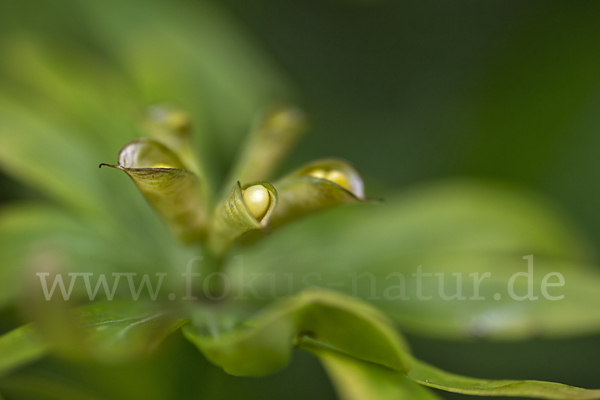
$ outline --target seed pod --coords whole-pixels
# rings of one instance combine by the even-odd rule
[[[118,165],[101,164],[124,171],[133,181],[155,211],[164,218],[176,236],[186,243],[192,243],[201,240],[205,235],[205,228],[206,218],[203,206],[204,202],[200,188],[200,181],[194,173],[186,169],[184,164],[176,154],[161,143],[147,139],[138,139],[129,143],[119,152]]]
[[[229,196],[218,205],[212,218],[209,240],[209,247],[216,256],[222,256],[233,242],[248,231],[267,229],[278,202],[277,192],[273,186],[265,182],[259,182],[242,186],[237,182],[234,186]]]

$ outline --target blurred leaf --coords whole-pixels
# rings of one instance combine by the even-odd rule
[[[46,205],[22,203],[14,206],[5,206],[0,214],[0,306],[12,301],[22,287],[26,272],[29,272],[28,264],[40,247],[48,246],[64,248],[82,247],[82,239],[89,235],[88,231],[75,219],[56,208]],[[88,253],[87,263],[93,264],[92,253]],[[80,239],[74,241],[75,236]]]
[[[300,109],[284,106],[276,106],[268,110],[256,121],[247,138],[236,164],[233,168],[229,182],[239,181],[244,184],[252,182],[269,180],[279,164],[294,146],[305,129],[307,124],[306,117]]]
[[[435,400],[440,398],[431,391],[416,383],[395,371],[378,365],[358,360],[334,351],[320,349],[316,346],[307,350],[318,355],[334,384],[341,400],[353,400],[392,399],[396,400],[403,399],[416,399]]]
[[[290,293],[289,284],[295,293],[307,286],[336,287],[352,295],[369,301],[399,322],[404,329],[428,335],[456,338],[487,336],[498,338],[520,338],[535,335],[573,335],[599,330],[600,324],[598,288],[600,284],[599,273],[589,265],[590,253],[586,240],[555,210],[539,199],[511,189],[459,181],[420,187],[378,206],[339,210],[295,224],[244,253],[243,263],[232,261],[231,274],[236,275],[259,276],[253,283],[261,298],[273,298],[274,293]],[[479,295],[486,300],[446,300],[440,296],[439,276],[423,278],[423,295],[433,297],[427,300],[418,300],[415,274],[419,265],[424,273],[443,273],[444,292],[449,296],[457,292],[455,273],[462,274],[462,289],[465,297],[475,297],[472,273],[491,273],[491,278],[481,280]],[[517,301],[508,296],[507,284],[515,273],[528,271],[528,263],[522,256],[534,254],[534,278],[537,301]],[[550,272],[562,273],[567,283],[558,290],[566,296],[558,302],[540,297],[540,281]],[[521,295],[526,289],[526,278],[516,280],[515,293]],[[494,298],[497,292],[502,296],[501,301]]]
[[[183,110],[173,105],[167,104],[160,104],[152,106],[147,109],[144,124],[149,137],[153,138],[167,147],[177,154],[187,169],[195,173],[203,184],[204,199],[209,205],[208,209],[212,203],[212,199],[213,191],[209,176],[207,172],[205,160],[199,159],[197,156],[193,138],[194,128],[190,116]]]
[[[52,116],[60,125],[69,126],[65,133],[78,142],[84,140],[94,144],[90,149],[98,158],[107,157],[128,141],[136,137],[138,111],[135,107],[140,107],[130,84],[116,67],[97,55],[81,48],[70,48],[64,43],[47,42],[45,37],[34,37],[21,34],[14,36],[2,43],[3,59],[7,61],[1,66],[9,79],[6,89],[12,99],[23,101],[28,107],[30,112]]]
[[[169,335],[181,327],[186,321],[175,313],[141,302],[121,302],[113,301],[92,304],[76,310],[76,323],[83,330],[87,344],[91,353],[96,359],[111,363],[129,359],[134,356],[152,351]]]
[[[59,208],[48,204],[20,203],[10,206],[4,206],[0,213],[0,306],[4,306],[15,299],[19,293],[26,292],[24,285],[29,284],[31,290],[40,290],[39,280],[35,273],[39,272],[64,273],[70,272],[93,273],[97,276],[103,273],[130,271],[142,271],[146,273],[169,265],[168,254],[157,253],[144,238],[133,236],[125,229],[118,229],[100,232]],[[87,298],[83,285],[77,285],[73,293],[74,298],[82,297]],[[57,268],[46,272],[48,264],[58,260]]]
[[[72,382],[65,382],[55,377],[48,377],[40,374],[36,375],[31,374],[27,375],[20,375],[11,377],[11,379],[0,382],[0,386],[8,394],[10,399],[15,399],[26,400],[30,399],[41,400],[54,400],[58,399],[63,400],[108,400],[108,398],[93,392],[86,388],[82,388]]]
[[[95,163],[93,152],[85,141],[74,138],[67,127],[45,120],[33,111],[18,105],[15,101],[0,97],[0,164],[7,173],[41,190],[45,193],[87,216],[106,217],[103,201],[107,194],[103,191],[102,182],[95,179],[90,179],[89,172]]]
[[[187,321],[174,313],[142,302],[98,302],[70,311],[74,312],[66,318],[62,316],[51,316],[50,320],[68,322],[71,335],[81,335],[71,342],[69,349],[63,348],[68,344],[58,343],[61,339],[52,336],[61,332],[59,328],[50,333],[47,326],[27,325],[16,329],[0,337],[0,374],[5,374],[10,371],[45,355],[49,351],[56,351],[64,355],[81,359],[90,359],[106,363],[116,363],[129,360],[133,357],[152,351],[170,334],[177,330]],[[54,345],[60,344],[61,349]]]
[[[97,164],[117,152],[124,143],[136,136],[140,105],[119,70],[85,51],[70,49],[47,42],[40,38],[17,35],[1,43],[2,56],[8,61],[2,66],[8,76],[4,90],[4,97],[0,96],[2,122],[0,122],[0,165],[7,173],[79,211],[80,215],[107,233],[119,234],[155,253],[155,257],[161,257],[169,247],[159,221],[148,208],[142,198],[133,195],[129,182],[98,171]],[[112,193],[124,194],[116,198]]]
[[[0,336],[0,377],[13,370],[42,357],[47,351],[47,346],[42,343],[34,329],[31,325],[27,325]]]
[[[101,4],[91,1],[81,2],[91,25],[97,29],[98,37],[110,52],[116,55],[137,85],[145,101],[150,103],[172,101],[197,114],[211,115],[211,126],[216,132],[215,138],[228,159],[239,142],[244,127],[264,105],[277,99],[290,97],[287,83],[280,72],[254,42],[221,10],[207,1],[181,4],[156,1],[133,1],[125,3],[113,0]]]
[[[221,332],[214,321],[194,320],[194,325],[183,326],[184,335],[202,351],[208,359],[232,375],[249,376],[260,376],[272,373],[282,368],[288,363],[294,342],[304,336],[316,338],[322,343],[334,347],[347,354],[357,358],[381,364],[402,371],[409,367],[406,364],[407,345],[386,320],[372,309],[357,301],[334,292],[320,291],[309,291],[285,300],[265,310],[238,329],[232,329]]]

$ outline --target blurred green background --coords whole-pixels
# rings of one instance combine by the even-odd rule
[[[600,216],[596,204],[600,195],[599,156],[600,141],[600,1],[387,1],[349,0],[263,1],[223,0],[214,4],[246,39],[253,44],[280,74],[275,78],[290,82],[294,98],[310,115],[312,128],[282,169],[288,169],[314,158],[335,155],[352,161],[364,175],[369,193],[377,197],[423,182],[457,176],[504,181],[538,191],[554,200],[583,228],[594,243],[600,242]],[[578,339],[508,343],[475,342],[459,343],[409,337],[417,356],[444,369],[477,377],[554,380],[584,387],[599,387],[600,335]],[[316,359],[300,353],[288,369],[264,380],[233,378],[207,388],[207,375],[217,369],[207,364],[192,346],[175,337],[166,345],[176,350],[157,356],[153,363],[171,363],[192,368],[177,367],[180,391],[171,398],[236,398],[256,392],[257,399],[282,398],[336,398]],[[37,35],[71,49],[83,49],[110,63],[110,39],[100,40],[84,1],[0,0],[0,38],[4,41],[23,34]],[[90,384],[85,372],[52,360],[33,366],[46,374],[51,371],[62,379]],[[0,201],[6,202],[40,195],[0,174]],[[218,126],[234,145],[246,129],[242,118]],[[196,10],[200,2],[181,0],[164,2],[163,9]],[[233,152],[224,150],[214,158],[229,159]],[[106,378],[120,384],[117,372]],[[443,398],[468,398],[442,392]],[[0,91],[9,78],[0,75]],[[139,383],[153,375],[139,373]],[[152,369],[152,363],[131,370]]]

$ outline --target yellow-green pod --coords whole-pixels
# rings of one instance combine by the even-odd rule
[[[196,175],[187,169],[181,160],[174,152],[164,145],[156,141],[148,139],[137,139],[124,146],[119,154],[118,165],[100,164],[122,170],[129,176],[149,203],[168,224],[176,236],[186,243],[198,242],[206,235],[206,216],[201,191],[200,182]]]
[[[242,152],[235,167],[229,181],[251,182],[268,180],[280,162],[295,144],[307,126],[306,117],[303,111],[297,108],[285,106],[277,106],[265,113],[254,125],[243,148]]]
[[[279,195],[278,206],[271,220],[271,226],[276,227],[296,219],[343,204],[365,201],[363,180],[358,172],[347,162],[337,159],[325,159],[310,163],[286,176],[273,184],[277,187]]]
[[[212,253],[218,257],[223,255],[235,240],[249,231],[267,229],[278,204],[278,193],[271,184],[264,182],[258,182],[241,186],[238,181],[234,186],[229,196],[222,201],[216,208],[210,226],[209,247]]]

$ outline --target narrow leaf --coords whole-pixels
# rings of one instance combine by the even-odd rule
[[[450,392],[482,396],[504,396],[519,397],[523,396],[536,398],[549,399],[600,399],[600,390],[589,390],[556,383],[536,381],[492,380],[475,379],[449,373],[426,364],[418,360],[414,360],[407,376],[414,381],[423,385]]]
[[[245,31],[222,9],[208,2],[196,2],[192,4],[179,4],[137,0],[125,3],[115,0],[111,0],[98,4],[93,1],[82,2],[82,9],[89,18],[90,26],[99,32],[98,37],[108,52],[112,54],[134,80],[143,96],[144,104],[171,99],[196,114],[202,111],[204,119],[208,117],[212,132],[217,132],[214,139],[227,160],[241,141],[240,126],[244,126],[266,102],[273,98],[286,99],[290,97],[286,79],[249,33]]]
[[[300,109],[284,106],[277,106],[267,112],[256,122],[249,135],[246,143],[230,178],[230,182],[240,181],[244,183],[271,179],[272,174],[280,162],[291,149],[305,129],[306,124],[306,117]]]
[[[119,154],[119,165],[106,165],[120,169],[127,173],[150,204],[167,222],[177,237],[186,243],[196,242],[204,236],[206,213],[204,208],[206,204],[203,200],[200,183],[195,174],[188,170],[176,154],[165,146],[155,141],[144,139],[138,139],[127,144]]]
[[[72,330],[71,334],[79,336],[70,343],[70,348],[65,348],[66,343],[57,343],[53,333],[47,331],[47,327],[30,324],[14,330],[0,337],[0,375],[4,375],[21,366],[36,360],[51,352],[72,358],[76,355],[76,359],[88,359],[108,363],[122,362],[152,351],[170,334],[180,328],[187,321],[171,311],[157,308],[143,302],[121,302],[114,301],[95,303],[75,309],[71,313],[60,316],[58,320],[67,321],[64,327]],[[60,332],[57,327],[54,332]]]
[[[107,362],[115,362],[129,359],[137,355],[154,350],[167,336],[181,327],[187,321],[169,310],[162,310],[151,305],[139,302],[121,302],[113,301],[93,304],[77,309],[75,313],[75,322],[85,334],[85,340],[89,347],[88,352],[96,359]]]
[[[331,350],[326,350],[318,346],[310,346],[305,343],[303,349],[317,355],[321,360],[332,381],[341,400],[369,400],[376,399],[387,400],[411,399],[420,400],[436,400],[441,399],[434,392],[412,381],[403,375],[393,370],[372,363],[364,362]]]
[[[47,346],[40,340],[32,325],[27,325],[0,336],[0,377],[15,369],[34,361],[45,355],[47,351]]]
[[[190,116],[181,109],[173,105],[167,104],[160,104],[148,108],[144,122],[145,128],[149,136],[163,144],[177,154],[187,169],[195,173],[203,184],[205,201],[209,203],[212,195],[205,167],[197,155],[197,150],[194,143],[192,134],[193,128]]]
[[[220,203],[215,210],[211,223],[211,227],[209,239],[209,247],[214,255],[221,256],[228,249],[231,244],[243,234],[253,230],[265,230],[269,225],[278,203],[278,195],[276,190],[271,184],[264,182],[259,182],[242,186],[238,182],[233,188],[229,196]],[[248,190],[258,189],[263,191],[264,203],[263,212],[257,214],[251,199],[246,200],[245,191]]]

